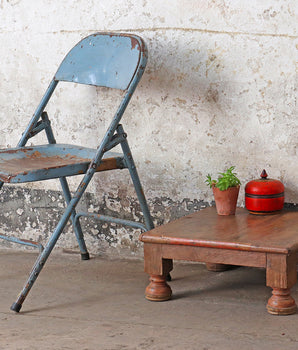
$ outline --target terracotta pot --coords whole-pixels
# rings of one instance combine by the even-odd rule
[[[226,190],[222,191],[217,188],[218,187],[212,187],[213,191],[216,207],[218,215],[235,215],[236,208],[237,202],[240,186],[236,186],[238,187],[231,187]]]

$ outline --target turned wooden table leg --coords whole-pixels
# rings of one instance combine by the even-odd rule
[[[296,261],[296,254],[287,255],[285,254],[271,254],[267,254],[266,280],[266,284],[272,288],[272,295],[269,299],[267,305],[267,309],[270,314],[277,315],[288,315],[296,313],[297,307],[295,301],[290,294],[290,288],[295,285],[297,280]]]
[[[166,276],[152,275],[150,277],[150,282],[145,291],[145,298],[151,301],[165,301],[171,299],[172,293],[172,291],[170,287],[166,282]]]
[[[170,287],[166,282],[170,272],[173,268],[173,264],[171,259],[163,259],[161,245],[157,244],[145,243],[144,246],[144,254],[145,270],[150,276],[150,282],[145,291],[145,296],[148,300],[153,301],[165,301],[170,299],[172,295],[172,291]]]
[[[268,301],[267,305],[267,309],[270,314],[277,315],[288,315],[296,313],[297,307],[295,300],[291,297],[290,293],[290,289],[285,289],[273,288],[271,297]]]

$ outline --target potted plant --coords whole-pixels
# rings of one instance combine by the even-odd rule
[[[232,166],[225,171],[227,172],[219,173],[218,180],[213,180],[210,174],[207,175],[206,183],[212,188],[214,196],[217,211],[218,215],[234,215],[236,210],[236,206],[240,187],[241,183],[237,176],[237,174],[233,172],[236,166]]]

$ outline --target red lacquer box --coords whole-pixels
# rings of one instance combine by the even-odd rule
[[[272,214],[276,213],[282,209],[284,205],[284,185],[279,180],[271,179],[267,178],[267,174],[264,169],[262,173],[260,179],[253,180],[247,183],[245,189],[245,205],[249,212],[253,214]]]

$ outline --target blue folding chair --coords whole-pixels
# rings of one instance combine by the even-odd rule
[[[63,60],[18,144],[16,148],[0,150],[0,189],[6,183],[21,183],[59,178],[67,205],[65,210],[53,233],[44,247],[39,243],[3,235],[0,238],[14,242],[40,248],[40,253],[33,267],[29,277],[17,299],[10,308],[14,311],[19,312],[25,299],[38,276],[69,219],[71,219],[80,250],[82,259],[88,261],[89,255],[84,240],[79,218],[84,216],[115,223],[126,225],[146,231],[153,228],[153,223],[127,140],[127,136],[120,122],[122,116],[144,71],[147,60],[147,50],[144,41],[136,35],[112,33],[96,33],[85,38],[72,48]],[[59,81],[63,81],[119,89],[125,91],[117,110],[104,136],[97,149],[93,149],[65,144],[57,144],[55,140],[48,116],[44,110],[54,91]],[[129,170],[144,217],[145,224],[137,222],[97,214],[83,213],[76,213],[75,209],[95,172],[125,168]],[[29,147],[25,147],[28,140],[44,130],[48,140],[48,144]],[[66,177],[85,174],[72,197],[71,196]],[[109,151],[120,144],[123,153],[115,153]]]

